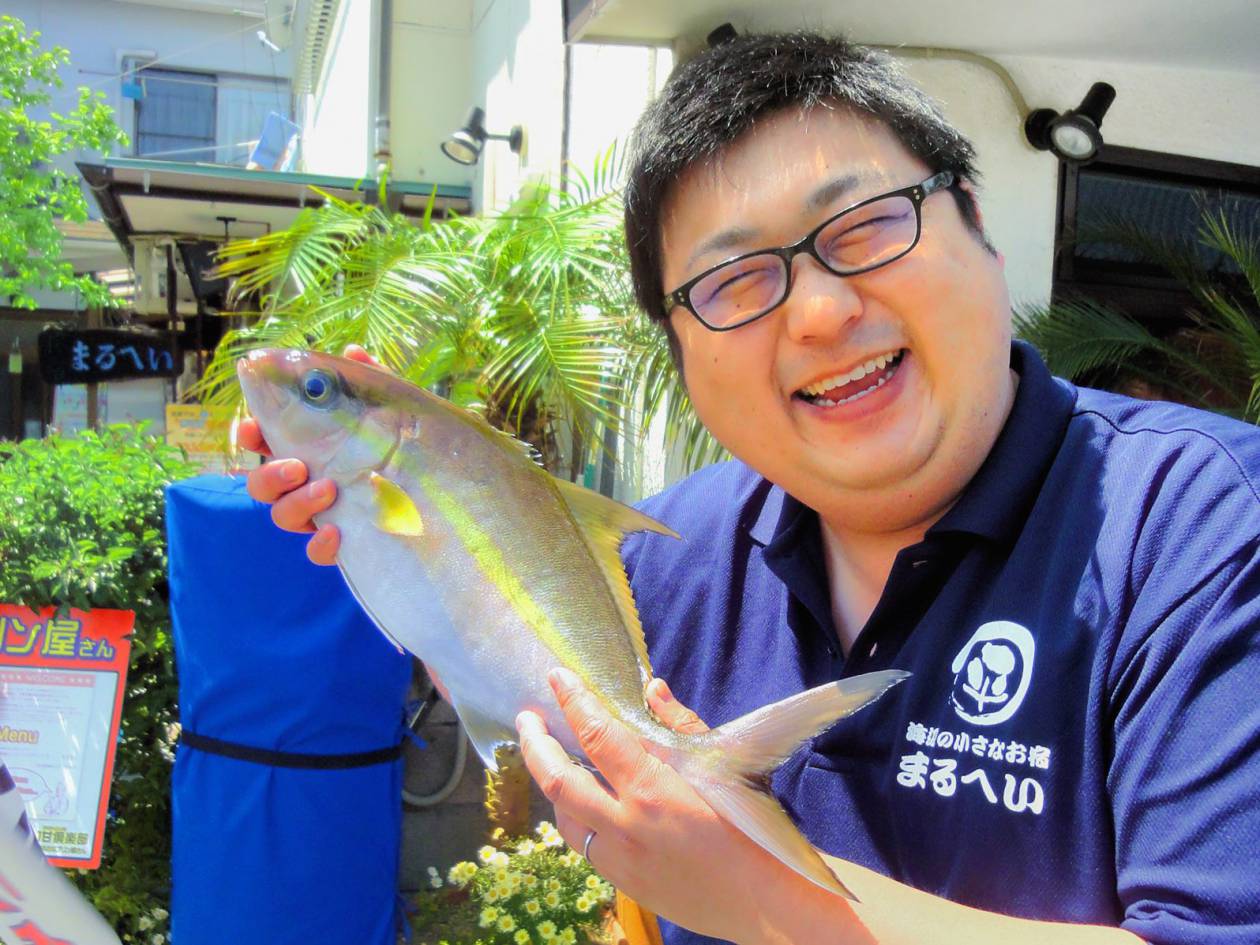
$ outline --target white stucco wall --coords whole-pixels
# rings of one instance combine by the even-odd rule
[[[392,146],[395,174],[399,179],[465,186],[471,185],[477,170],[450,161],[440,150],[441,141],[462,125],[474,101],[471,90],[473,65],[473,0],[395,0],[392,69]]]
[[[561,159],[564,75],[563,34],[560,3],[555,0],[473,0],[473,63],[469,104],[480,104],[485,108],[488,131],[505,134],[516,123],[525,127],[525,149],[521,158],[511,153],[504,142],[490,142],[483,152],[474,183],[474,205],[480,208],[503,205],[530,175],[558,175]]]
[[[1109,81],[1117,90],[1116,100],[1103,121],[1102,133],[1109,144],[1251,165],[1260,165],[1260,139],[1252,117],[1260,97],[1260,71],[1249,73],[1163,68],[1146,64],[1000,57],[1031,107],[1050,107],[1060,111],[1076,106],[1094,81]],[[975,142],[982,176],[981,204],[991,239],[1004,254],[1013,302],[1039,302],[1049,298],[1059,167],[1052,155],[1032,149],[1023,138],[1022,119],[999,79],[980,66],[957,62],[906,60],[907,73],[944,106],[947,117]]]
[[[329,37],[321,74],[315,82],[315,94],[305,97],[300,123],[303,127],[302,169],[308,173],[357,178],[369,175],[374,145],[373,128],[376,111],[376,75],[374,47],[376,13],[374,0],[343,0]]]

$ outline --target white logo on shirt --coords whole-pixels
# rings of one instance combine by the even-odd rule
[[[993,621],[980,626],[950,664],[954,677],[950,700],[958,717],[977,725],[995,725],[1010,719],[1020,706],[1030,685],[1035,649],[1033,637],[1027,628],[1009,621]]]

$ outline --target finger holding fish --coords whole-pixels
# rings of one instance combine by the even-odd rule
[[[590,772],[570,762],[561,747],[532,712],[520,717],[521,746],[527,766],[555,807],[557,827],[569,846],[581,853],[590,830],[596,831],[589,850],[592,864],[603,877],[648,909],[701,933],[741,941],[759,923],[758,914],[770,888],[778,895],[811,897],[810,885],[720,817],[673,769],[646,751],[637,735],[612,717],[572,675],[560,671],[550,677],[566,721],[614,792],[610,793]],[[679,708],[665,713],[692,727],[699,721],[686,707],[674,702]]]

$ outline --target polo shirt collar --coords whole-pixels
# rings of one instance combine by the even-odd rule
[[[928,536],[951,533],[971,534],[998,542],[1013,541],[1031,508],[1064,437],[1075,402],[1074,389],[1052,377],[1034,348],[1021,340],[1012,344],[1011,366],[1021,378],[1010,416],[984,463],[957,502],[928,532]],[[767,490],[763,501],[748,525],[749,535],[772,555],[804,539],[817,541],[816,513],[775,485]]]
[[[1012,411],[990,453],[957,502],[927,533],[928,537],[948,533],[967,533],[1002,543],[1013,542],[1023,526],[1062,443],[1075,403],[1075,389],[1053,378],[1036,350],[1026,342],[1016,341],[1012,347],[1011,366],[1021,378]]]

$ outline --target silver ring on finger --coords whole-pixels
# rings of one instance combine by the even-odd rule
[[[583,844],[582,853],[583,858],[587,861],[588,865],[592,865],[589,856],[589,852],[592,842],[596,835],[596,831],[592,829],[588,831]]]

